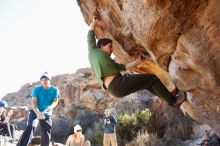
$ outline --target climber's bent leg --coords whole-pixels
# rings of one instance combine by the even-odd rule
[[[115,96],[118,97],[122,97],[128,95],[137,91],[146,89],[160,97],[163,98],[171,104],[174,104],[176,100],[175,96],[172,96],[172,95],[167,89],[164,85],[158,78],[158,77],[152,74],[131,74],[121,75],[119,74],[113,79],[108,88],[109,92]]]
[[[156,95],[161,98],[162,98],[166,101],[171,105],[174,105],[177,99],[177,97],[172,95],[166,87],[160,80],[160,79],[156,77],[156,79],[154,83],[151,87],[151,88],[155,94]]]

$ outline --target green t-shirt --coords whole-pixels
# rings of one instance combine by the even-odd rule
[[[91,30],[88,32],[87,39],[89,54],[89,59],[91,66],[93,72],[99,83],[103,86],[102,76],[103,77],[104,77],[116,74],[120,72],[121,71],[125,71],[125,65],[116,63],[110,56],[110,55],[103,51],[99,48],[96,45],[96,41],[95,34],[93,30]]]

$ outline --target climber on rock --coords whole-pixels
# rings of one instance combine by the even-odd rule
[[[93,73],[101,85],[106,89],[113,95],[120,98],[140,90],[147,90],[157,96],[166,100],[169,104],[173,106],[178,107],[186,100],[186,96],[185,92],[181,92],[176,88],[171,93],[155,74],[129,74],[123,75],[119,72],[129,69],[133,67],[141,62],[141,56],[136,60],[125,65],[116,63],[111,57],[113,50],[113,41],[108,38],[101,38],[96,42],[95,34],[94,29],[98,25],[100,21],[94,16],[89,28],[92,28],[88,32],[87,39],[89,54],[89,59]]]

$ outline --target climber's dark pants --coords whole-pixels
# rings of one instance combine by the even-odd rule
[[[46,118],[43,120],[41,120],[37,119],[37,116],[33,110],[30,110],[29,113],[29,115],[27,123],[27,127],[25,131],[23,133],[17,145],[18,146],[26,146],[30,143],[34,133],[36,130],[38,123],[40,123],[41,131],[41,146],[49,146],[50,139],[51,137],[51,133],[52,121],[51,116],[46,116],[45,114]]]
[[[159,97],[164,99],[165,100],[171,105],[173,105],[176,101],[177,98],[170,93],[166,87],[160,80],[156,75],[150,74],[127,74],[125,75],[117,74],[115,78],[113,79],[108,88],[108,91],[113,95],[117,97],[122,97],[130,94],[140,90],[144,90],[145,89]]]

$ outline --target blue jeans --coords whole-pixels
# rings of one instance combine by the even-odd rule
[[[30,110],[29,112],[29,116],[28,118],[26,130],[25,130],[20,138],[19,142],[18,142],[17,146],[26,146],[30,143],[34,133],[36,130],[38,123],[40,123],[41,133],[41,146],[49,146],[49,144],[51,137],[51,133],[52,121],[51,116],[47,116],[46,114],[46,118],[43,120],[41,120],[37,119],[37,116],[33,110]]]

